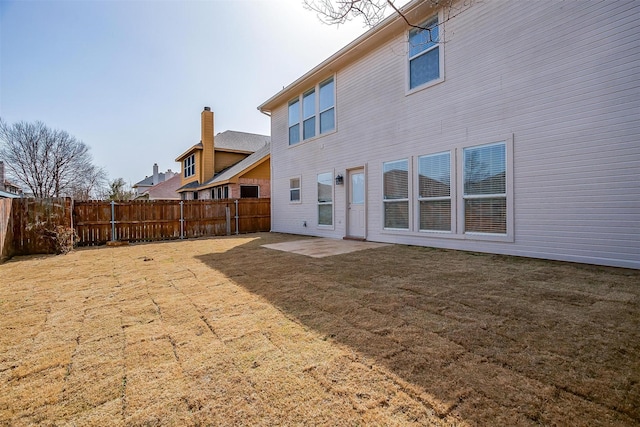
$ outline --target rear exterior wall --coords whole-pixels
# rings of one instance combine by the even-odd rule
[[[333,226],[317,226],[317,175],[326,171],[345,176],[349,168],[366,167],[366,238],[371,241],[388,242],[640,268],[640,35],[640,1],[520,2],[495,2],[475,2],[472,7],[444,24],[444,82],[410,94],[407,88],[407,32],[397,34],[393,39],[336,72],[327,70],[327,77],[334,75],[336,88],[336,131],[289,147],[286,103],[272,110],[272,231],[340,238],[346,236],[347,185],[333,186]],[[406,231],[385,230],[383,216],[382,162],[407,158],[414,167],[418,156],[447,151],[459,156],[463,148],[500,141],[510,141],[508,168],[510,192],[510,234],[504,239],[456,234],[418,232],[416,188],[410,188],[411,228]],[[291,178],[300,178],[300,202],[289,202]],[[461,204],[459,196],[452,203]]]

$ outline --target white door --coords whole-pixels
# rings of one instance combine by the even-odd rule
[[[363,169],[349,171],[348,176],[348,207],[347,230],[348,237],[365,238],[365,175]]]

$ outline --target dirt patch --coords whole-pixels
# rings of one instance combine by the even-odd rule
[[[639,425],[640,421],[640,271],[394,245],[318,259],[270,249],[260,245],[297,240],[301,237],[265,233],[246,236],[79,250],[64,256],[20,257],[0,266],[0,425],[468,425]]]

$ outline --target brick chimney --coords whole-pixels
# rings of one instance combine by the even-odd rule
[[[212,178],[214,174],[214,158],[215,154],[214,147],[214,114],[209,107],[204,107],[204,108],[201,114],[201,140],[203,148],[202,155],[202,166],[200,173],[199,181],[202,183]]]

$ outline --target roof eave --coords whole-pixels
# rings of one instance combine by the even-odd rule
[[[276,107],[286,102],[319,81],[328,77],[367,52],[374,46],[378,45],[394,36],[398,30],[406,28],[406,21],[395,11],[394,13],[366,32],[286,87],[277,93],[259,106],[258,110],[263,113],[270,113]],[[399,9],[406,17],[415,14],[419,16],[436,7],[429,2],[421,0],[414,0]]]

